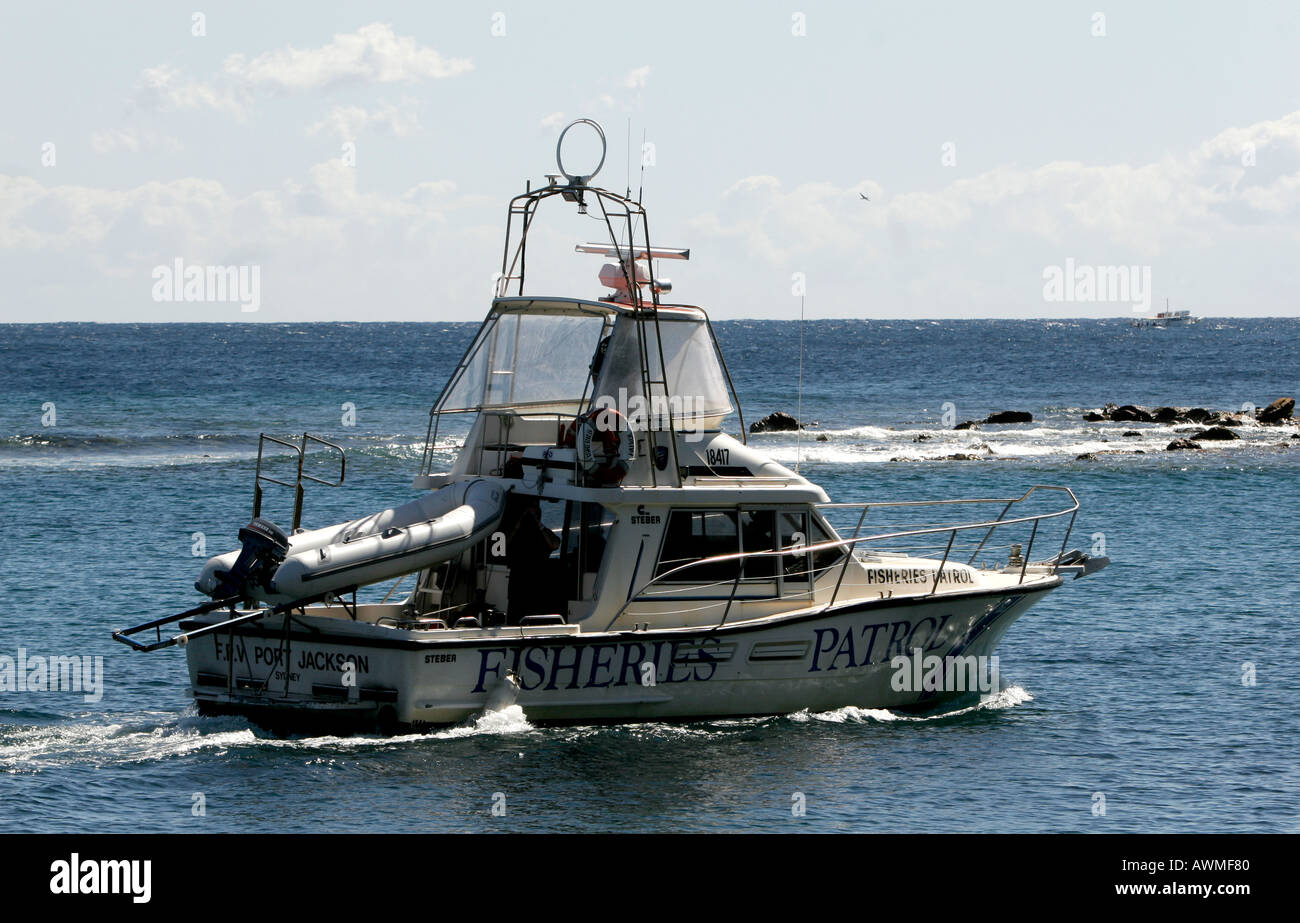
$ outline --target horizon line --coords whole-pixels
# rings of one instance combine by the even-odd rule
[[[0,320],[0,326],[21,326],[95,325],[102,326],[146,325],[167,326],[236,325],[279,324],[419,324],[439,323],[481,324],[483,319],[449,320],[249,320]],[[1005,321],[1020,322],[1043,321],[1118,321],[1144,319],[1148,315],[1120,315],[1096,317],[1086,316],[1061,317],[1057,316],[1018,317],[996,316],[967,317],[955,316],[929,317],[820,317],[814,318],[778,317],[709,318],[711,323],[754,322],[815,322],[838,321],[890,322],[947,321]],[[1300,320],[1300,314],[1294,315],[1196,315],[1198,321],[1215,320]]]

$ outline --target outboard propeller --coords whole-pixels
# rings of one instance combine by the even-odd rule
[[[289,538],[279,527],[269,520],[259,517],[253,519],[247,526],[239,530],[238,537],[243,545],[235,562],[229,571],[218,572],[219,581],[210,594],[217,599],[237,596],[250,601],[254,600],[253,586],[267,586],[289,551]]]

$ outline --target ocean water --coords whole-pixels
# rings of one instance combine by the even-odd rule
[[[435,733],[394,737],[274,737],[238,719],[197,718],[190,703],[182,651],[136,654],[110,640],[110,630],[194,604],[195,533],[204,533],[210,553],[230,547],[249,516],[257,434],[315,433],[346,445],[349,465],[344,488],[307,490],[306,525],[333,523],[410,498],[432,401],[476,327],[465,324],[171,325],[0,325],[0,656],[102,655],[105,685],[99,702],[74,692],[0,691],[0,831],[206,832],[683,831],[1243,832],[1300,830],[1300,714],[1293,663],[1300,652],[1296,575],[1300,440],[1295,427],[1243,427],[1241,440],[1193,452],[1164,452],[1172,426],[1082,423],[1081,412],[1109,401],[1235,409],[1300,392],[1300,320],[1209,319],[1191,330],[1137,330],[1117,321],[812,321],[804,327],[802,414],[814,430],[753,437],[843,501],[1019,495],[1032,484],[1069,484],[1081,499],[1075,544],[1105,543],[1112,567],[1054,593],[1014,626],[998,649],[1004,690],[992,700],[922,717],[862,708],[706,723],[534,728],[518,708]],[[716,326],[748,420],[799,407],[799,324],[737,320]],[[942,418],[977,419],[1001,408],[1032,411],[1034,423],[954,433]],[[286,522],[287,494],[268,492],[265,513]],[[315,453],[309,470],[330,477],[331,458]],[[807,815],[790,810],[801,794]]]

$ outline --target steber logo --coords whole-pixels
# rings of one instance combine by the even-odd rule
[[[55,894],[132,894],[134,903],[149,903],[151,895],[151,860],[139,860],[81,859],[77,853],[72,853],[68,860],[55,860],[50,867],[51,874],[50,891]]]

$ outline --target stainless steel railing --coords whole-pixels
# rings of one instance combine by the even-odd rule
[[[815,584],[822,574],[836,567],[840,568],[832,594],[821,611],[834,607],[855,550],[859,545],[926,536],[946,537],[940,563],[926,596],[936,595],[958,534],[984,530],[984,534],[967,562],[971,565],[997,529],[1029,523],[1031,530],[1029,540],[1023,553],[1017,584],[1023,584],[1041,522],[1069,516],[1058,554],[1046,563],[1052,563],[1054,575],[1070,537],[1079,506],[1077,498],[1068,487],[1035,484],[1021,497],[917,501],[898,501],[816,504],[817,510],[861,510],[852,537],[761,551],[729,553],[691,561],[655,575],[630,595],[604,628],[607,632],[634,603],[647,601],[646,596],[666,598],[687,588],[693,592],[730,587],[718,628],[726,623],[741,583],[767,581],[773,578],[745,576],[744,561],[765,557],[805,555],[810,564],[819,551],[843,550],[843,556],[824,566],[811,566],[805,571],[786,573],[785,577],[807,575],[810,594],[815,600]],[[1003,504],[995,519],[890,531],[864,535],[861,531],[869,510],[908,508],[949,508],[980,504]],[[1040,491],[1064,493],[1069,499],[1068,505],[1058,510],[1008,518],[1007,514]],[[724,580],[667,587],[663,585],[678,582],[689,570],[730,562],[736,563],[735,576]],[[724,600],[719,596],[717,601],[691,611],[710,608]]]

